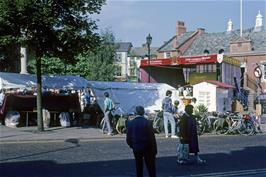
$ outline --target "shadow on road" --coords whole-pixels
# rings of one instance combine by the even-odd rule
[[[7,177],[68,177],[73,176],[78,177],[82,177],[119,176],[135,176],[135,165],[133,160],[116,160],[114,161],[104,161],[90,162],[66,164],[58,164],[53,161],[36,161],[10,162],[0,164],[0,176]],[[176,163],[176,157],[163,157],[157,158],[157,172],[158,176],[175,176],[192,175],[208,173],[238,171],[243,170],[266,169],[266,146],[260,146],[256,147],[248,147],[240,151],[233,151],[229,154],[220,153],[214,154],[206,154],[201,157],[207,160],[207,164],[203,166],[192,165],[182,166],[178,166]],[[147,175],[146,170],[145,173]]]

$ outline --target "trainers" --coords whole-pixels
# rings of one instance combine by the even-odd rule
[[[189,163],[185,160],[177,160],[177,163],[181,165],[182,165]]]
[[[169,138],[168,134],[167,136],[166,134],[165,138]]]
[[[175,135],[172,135],[171,138],[179,138]]]
[[[112,133],[107,133],[107,135],[111,135],[109,136],[115,135]]]
[[[206,163],[206,160],[201,159],[197,159],[197,164],[202,165]]]

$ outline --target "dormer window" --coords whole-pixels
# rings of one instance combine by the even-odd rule
[[[171,56],[171,52],[165,52],[164,54],[164,58],[170,58]]]
[[[203,53],[205,54],[209,54],[209,50],[205,49]]]
[[[218,53],[220,54],[224,54],[224,49],[220,49]]]

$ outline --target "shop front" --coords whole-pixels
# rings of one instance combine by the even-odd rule
[[[140,81],[143,82],[149,82],[147,81],[158,83],[166,83],[172,86],[177,88],[178,86],[191,85],[198,83],[205,80],[216,80],[228,84],[236,86],[237,90],[240,83],[241,75],[240,62],[234,58],[226,56],[222,54],[208,54],[210,55],[188,56],[182,56],[163,59],[142,60],[140,66]]]

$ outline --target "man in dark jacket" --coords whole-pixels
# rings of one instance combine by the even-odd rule
[[[151,122],[144,118],[143,116],[145,112],[143,107],[141,106],[137,106],[136,108],[136,112],[137,116],[132,120],[128,122],[127,127],[127,134],[126,139],[127,143],[133,151],[135,159],[137,177],[143,177],[143,160],[144,158],[145,162],[150,177],[156,177],[156,167],[155,163],[157,151],[157,146],[156,141]]]

